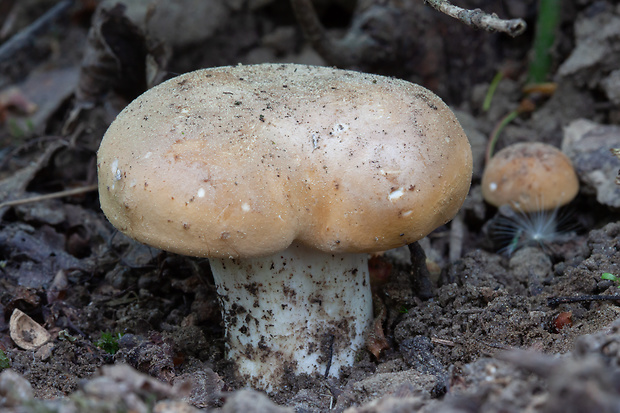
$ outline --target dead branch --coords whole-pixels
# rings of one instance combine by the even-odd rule
[[[327,64],[339,67],[353,67],[363,63],[364,57],[375,55],[388,54],[385,58],[389,58],[389,47],[386,47],[385,39],[374,38],[372,33],[358,32],[365,25],[358,22],[351,27],[346,35],[340,39],[336,39],[327,32],[318,17],[311,0],[291,0],[291,5],[300,26],[306,38]],[[491,31],[503,32],[513,36],[521,35],[526,30],[526,23],[521,19],[504,20],[493,14],[487,14],[479,9],[469,10],[454,6],[446,0],[424,0],[437,10],[461,21],[467,25]],[[379,18],[384,20],[385,26],[390,27],[393,10],[382,13]],[[362,14],[355,19],[369,18],[369,16]]]
[[[418,242],[414,242],[408,245],[410,255],[412,271],[411,275],[413,284],[414,291],[419,298],[424,299],[431,299],[434,295],[434,288],[432,283],[430,280],[430,274],[426,262],[426,255],[423,249]]]
[[[47,30],[53,22],[64,16],[73,4],[73,0],[66,0],[57,4],[30,25],[12,37],[0,46],[0,61],[9,61],[14,54],[28,46],[30,44],[34,42],[35,37]]]
[[[424,0],[429,3],[433,8],[462,22],[469,26],[491,31],[503,32],[513,37],[520,35],[524,32],[527,26],[524,20],[519,18],[507,20],[501,19],[496,14],[488,14],[479,9],[469,10],[453,5],[447,0]]]
[[[98,184],[92,184],[85,186],[71,189],[48,194],[35,196],[27,198],[13,200],[0,203],[0,208],[21,205],[29,203],[37,202],[64,197],[79,195],[89,192],[94,191],[98,189]]]

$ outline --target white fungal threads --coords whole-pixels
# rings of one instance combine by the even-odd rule
[[[199,188],[197,192],[197,196],[200,198],[203,198],[205,195],[205,190],[203,188]]]
[[[245,212],[249,212],[251,208],[249,204],[248,203],[244,203],[241,205],[241,209]]]
[[[403,196],[405,192],[403,188],[398,188],[390,193],[388,196],[388,200],[392,202],[396,201],[397,200]]]
[[[498,186],[496,182],[491,182],[489,185],[489,190],[493,192],[497,190]]]

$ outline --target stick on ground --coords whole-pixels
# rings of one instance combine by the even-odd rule
[[[470,10],[455,6],[446,0],[426,0],[432,7],[441,12],[454,18],[459,20],[467,25],[489,31],[496,31],[505,33],[513,37],[515,37],[523,33],[527,27],[525,21],[521,18],[505,20],[500,18],[494,14],[489,14],[479,9]]]

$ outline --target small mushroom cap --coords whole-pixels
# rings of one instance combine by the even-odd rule
[[[506,147],[493,156],[485,169],[482,179],[482,193],[485,200],[489,203],[498,207],[507,204],[523,212],[531,212],[551,209],[562,206],[568,203],[577,195],[579,188],[578,178],[568,157],[555,147],[541,143],[520,143]]]
[[[416,241],[454,217],[468,192],[472,171],[472,157],[469,142],[453,113],[435,94],[415,84],[385,77],[323,67],[266,64],[205,69],[178,76],[144,93],[124,109],[105,134],[98,153],[99,192],[102,209],[114,226],[134,239],[159,248],[187,255],[215,257],[264,256],[287,248],[294,241],[327,252],[367,252],[388,249]]]

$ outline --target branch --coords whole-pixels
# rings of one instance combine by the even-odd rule
[[[291,5],[300,26],[306,38],[328,65],[340,67],[354,67],[360,64],[368,63],[369,56],[373,56],[384,62],[383,55],[391,56],[390,46],[385,43],[396,44],[394,38],[388,41],[375,33],[363,29],[364,17],[371,19],[383,19],[383,23],[390,24],[386,16],[396,13],[397,9],[390,7],[386,13],[377,14],[376,9],[370,8],[368,14],[363,13],[356,16],[356,23],[349,30],[347,35],[339,39],[335,38],[325,29],[317,15],[313,6],[312,0],[291,0]],[[424,0],[437,10],[461,21],[467,25],[492,31],[498,31],[507,33],[512,36],[516,36],[524,32],[527,24],[521,19],[503,20],[494,15],[490,15],[478,9],[474,10],[468,10],[452,5],[446,0]]]
[[[453,5],[447,0],[424,0],[437,10],[454,18],[459,20],[469,26],[483,29],[489,31],[494,31],[503,32],[513,37],[515,37],[523,33],[527,26],[524,20],[519,18],[507,20],[500,19],[496,14],[488,14],[479,9],[469,10]]]
[[[73,0],[66,0],[57,4],[30,25],[12,37],[0,46],[0,61],[8,61],[17,52],[23,49],[30,44],[33,43],[36,36],[49,29],[50,25],[66,14],[69,9],[73,4]]]
[[[21,205],[29,203],[37,202],[64,197],[79,195],[89,192],[94,191],[98,189],[98,184],[87,185],[87,186],[70,189],[53,193],[35,196],[27,198],[12,200],[0,203],[0,208]]]

